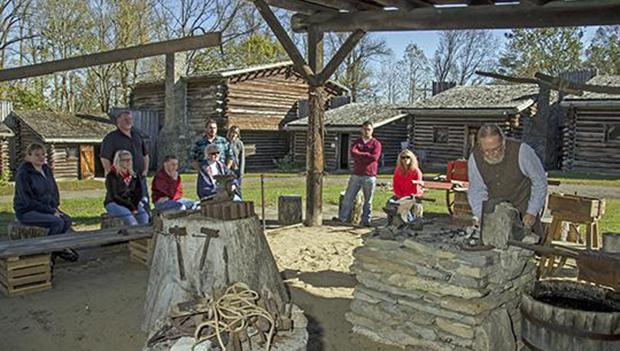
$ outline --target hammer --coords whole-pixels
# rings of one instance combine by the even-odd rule
[[[211,239],[220,237],[219,236],[219,231],[214,229],[204,227],[200,229],[200,232],[205,235],[206,238],[203,247],[201,255],[200,266],[199,264],[200,270],[202,270],[206,261],[206,258],[210,243]]]
[[[173,227],[169,229],[170,234],[174,235],[175,239],[177,254],[177,260],[179,271],[180,279],[185,281],[185,273],[184,262],[181,248],[180,243],[180,236],[187,236],[187,229],[184,227]]]

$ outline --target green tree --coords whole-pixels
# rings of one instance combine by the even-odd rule
[[[589,46],[586,51],[586,63],[590,66],[597,69],[600,74],[620,74],[620,26],[604,26],[598,28]]]
[[[500,56],[499,62],[502,72],[508,74],[528,77],[539,71],[556,76],[562,71],[579,68],[582,62],[581,57],[583,46],[581,40],[583,36],[583,29],[576,27],[566,27],[564,28],[526,29],[514,29],[509,33],[505,34],[507,42]]]

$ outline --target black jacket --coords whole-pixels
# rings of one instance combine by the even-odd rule
[[[142,198],[142,191],[140,179],[138,175],[133,176],[129,185],[126,185],[121,176],[116,171],[112,170],[106,175],[105,185],[107,190],[104,205],[106,205],[111,202],[114,202],[133,211],[137,210],[139,204]]]
[[[45,163],[42,167],[43,174],[37,171],[30,162],[23,162],[18,169],[15,181],[15,191],[13,203],[13,207],[18,218],[26,212],[34,211],[51,214],[54,214],[58,208],[60,203],[58,188],[51,169]]]

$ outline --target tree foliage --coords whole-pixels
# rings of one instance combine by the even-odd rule
[[[598,70],[599,74],[607,74],[616,75],[620,74],[620,26],[607,26],[598,28],[589,46],[586,51],[586,64]]]
[[[499,62],[502,72],[513,75],[530,77],[539,72],[556,75],[565,70],[578,69],[582,65],[581,55],[583,47],[582,41],[583,35],[583,29],[575,27],[567,27],[563,28],[527,29],[514,29],[506,34],[507,42],[505,47],[500,56]]]
[[[440,82],[453,81],[460,85],[481,83],[482,79],[474,74],[476,70],[486,70],[494,64],[497,53],[497,40],[489,30],[473,30],[459,31],[451,30],[441,32],[438,46],[435,52],[433,60],[433,72],[436,81]]]

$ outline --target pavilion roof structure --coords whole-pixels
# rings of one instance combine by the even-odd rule
[[[294,12],[291,21],[292,29],[297,32],[305,32],[311,29],[321,32],[384,31],[446,30],[453,29],[497,29],[597,25],[608,25],[620,23],[620,1],[615,0],[396,0],[264,0],[268,5]]]

